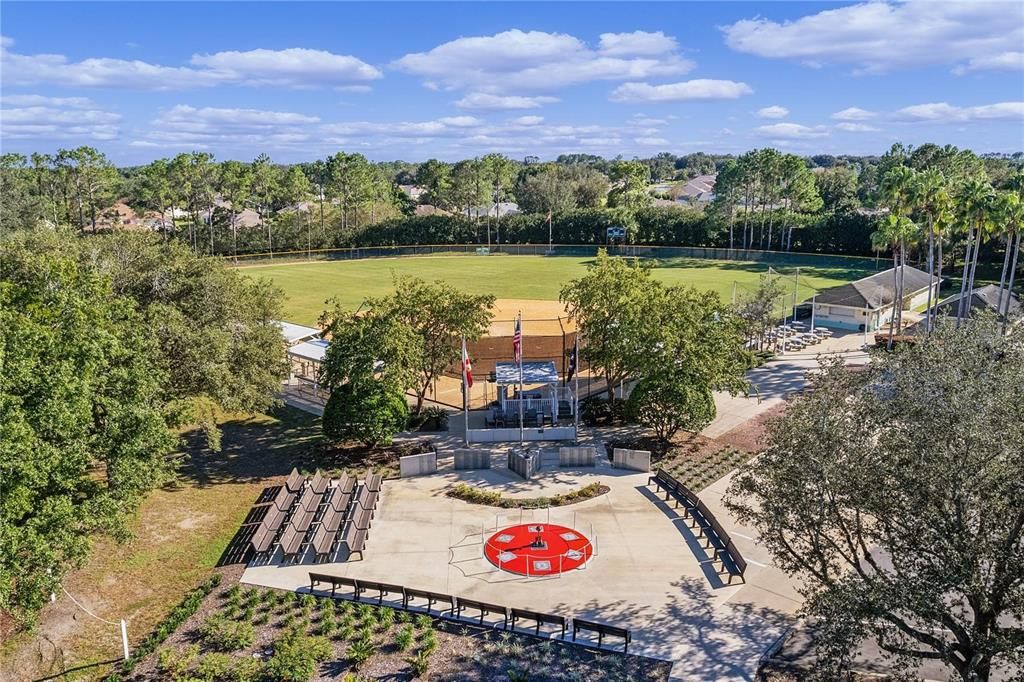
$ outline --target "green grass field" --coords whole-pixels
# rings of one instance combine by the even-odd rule
[[[244,267],[244,271],[251,276],[269,278],[286,293],[286,319],[295,323],[314,324],[325,307],[325,301],[332,298],[355,310],[366,298],[391,292],[393,276],[413,276],[428,280],[442,279],[470,293],[490,293],[499,298],[557,300],[562,284],[584,274],[592,258],[494,255],[447,255],[437,256],[381,258],[352,261],[325,261]],[[716,261],[687,258],[654,260],[654,278],[669,284],[685,284],[718,292],[726,300],[731,299],[734,281],[741,294],[756,287],[759,277],[768,271],[768,264],[730,261]],[[800,299],[810,298],[816,291],[871,274],[870,261],[865,261],[865,267],[800,267]],[[780,270],[788,275],[792,287],[795,267]]]

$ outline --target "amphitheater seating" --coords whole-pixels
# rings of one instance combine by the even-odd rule
[[[283,485],[279,490],[272,503],[277,508],[283,511],[288,511],[295,500],[297,496],[297,492],[290,491],[287,486]]]
[[[380,492],[383,478],[381,474],[368,470],[364,483],[365,487],[370,491],[375,494]]]
[[[342,543],[347,547],[350,555],[358,553],[361,559],[384,477],[371,471],[362,485],[346,473],[333,488],[330,479],[318,470],[308,483],[294,470],[267,508],[265,516],[251,539],[250,545],[257,555],[264,555],[280,545],[285,559],[300,557],[305,547],[312,546],[317,562],[328,560]]]
[[[309,572],[310,582],[310,591],[312,592],[318,584],[323,583],[331,584],[331,597],[336,596],[336,591],[338,587],[346,587],[351,588],[354,598],[358,600],[359,596],[358,582],[355,579],[318,573]]]
[[[358,529],[354,523],[350,523],[347,527],[344,533],[341,541],[347,548],[350,556],[354,554],[358,553],[362,559],[368,532],[367,529]]]
[[[665,491],[665,500],[674,499],[676,508],[682,503],[691,521],[690,527],[699,531],[700,535],[706,541],[705,549],[712,549],[715,560],[722,566],[716,572],[729,574],[728,584],[731,584],[734,577],[739,577],[743,582],[747,563],[739,552],[728,533],[700,498],[691,490],[662,468],[657,473],[649,478],[648,485],[654,484],[660,489]]]
[[[316,494],[323,495],[331,480],[327,477],[323,476],[318,469],[310,482],[310,487]]]
[[[292,493],[297,494],[302,488],[305,481],[304,478],[294,467],[285,483],[285,488]]]
[[[427,600],[427,604],[426,609],[427,613],[431,613],[434,603],[448,604],[448,609],[445,611],[452,611],[454,608],[454,598],[447,594],[409,588],[404,588],[403,608],[410,609],[412,599],[423,599]]]
[[[378,605],[383,604],[384,597],[388,594],[398,594],[403,604],[405,600],[405,592],[404,587],[397,585],[365,580],[358,580],[358,586],[360,594],[366,591],[377,593],[377,601]]]
[[[267,509],[262,521],[251,539],[250,546],[257,555],[262,555],[269,551],[274,545],[274,541],[284,522],[294,505],[299,493],[302,489],[304,480],[294,467],[285,483],[278,491]]]
[[[342,476],[338,483],[337,487],[342,493],[350,495],[353,491],[357,480],[346,472]]]

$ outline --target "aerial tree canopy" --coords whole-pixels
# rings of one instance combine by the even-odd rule
[[[171,468],[165,456],[177,442],[166,426],[162,395],[167,377],[157,348],[132,300],[116,296],[107,278],[65,256],[5,247],[0,263],[0,606],[25,624],[32,624],[35,613],[58,588],[64,570],[80,565],[88,554],[92,532],[107,532],[119,537],[125,535],[125,522],[144,492],[166,480]]]
[[[418,351],[408,356],[416,361],[413,390],[416,395],[415,412],[421,412],[427,392],[436,378],[460,359],[461,339],[478,340],[489,327],[495,296],[488,294],[468,294],[443,281],[428,282],[417,278],[395,278],[393,295],[367,300],[366,305],[375,315],[392,320],[406,327],[417,339]]]
[[[871,636],[902,665],[929,658],[949,663],[964,680],[987,680],[998,663],[1024,664],[1024,420],[1024,328],[1003,337],[996,321],[988,316],[961,326],[943,324],[916,345],[875,356],[865,370],[852,373],[839,360],[827,362],[811,377],[810,388],[769,429],[764,453],[741,469],[729,489],[728,504],[742,523],[753,526],[779,566],[802,581],[803,610],[817,632],[822,665],[843,666],[858,643]]]
[[[0,245],[0,606],[28,625],[65,573],[85,560],[93,533],[106,532],[121,540],[126,534],[126,518],[135,511],[144,493],[170,478],[174,464],[165,456],[177,445],[179,430],[199,426],[206,431],[211,448],[219,447],[218,417],[225,412],[259,412],[273,405],[286,369],[282,333],[273,321],[278,316],[280,296],[272,287],[225,268],[219,260],[196,256],[182,244],[163,243],[154,235],[126,232],[78,237],[63,233],[30,232],[12,237]]]

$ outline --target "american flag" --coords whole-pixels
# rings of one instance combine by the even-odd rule
[[[522,357],[522,342],[521,319],[521,314],[516,320],[514,329],[513,340],[513,348],[514,360],[518,362]]]

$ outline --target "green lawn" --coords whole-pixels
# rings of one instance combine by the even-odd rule
[[[493,294],[499,298],[557,300],[561,285],[584,274],[592,258],[494,255],[446,255],[439,256],[382,258],[353,261],[324,261],[248,267],[244,271],[253,276],[269,278],[284,291],[287,297],[285,317],[291,322],[313,324],[325,307],[325,301],[332,298],[354,309],[367,297],[389,293],[394,275],[408,275],[430,280],[442,279],[468,292]],[[730,299],[735,281],[741,293],[756,286],[759,276],[767,272],[768,264],[681,258],[655,260],[654,276],[665,283],[674,284],[680,283],[717,291],[723,298]],[[838,267],[800,267],[800,298],[809,298],[815,291],[871,274],[870,268]],[[793,285],[794,268],[786,268],[785,272]]]

